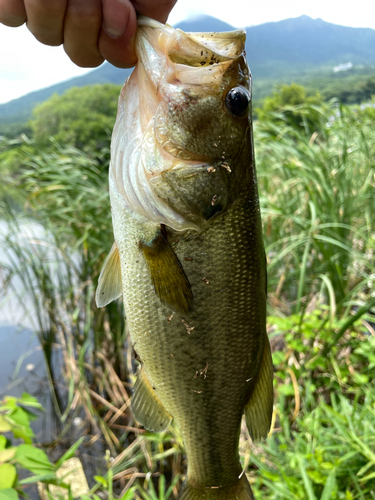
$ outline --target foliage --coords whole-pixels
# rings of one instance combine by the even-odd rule
[[[51,135],[58,142],[71,145],[84,151],[100,151],[108,147],[116,115],[118,98],[120,86],[109,84],[95,85],[78,88],[74,87],[68,90],[62,95],[55,94],[46,101],[35,108],[33,113],[34,117],[30,123],[36,142],[45,147],[49,142]]]
[[[4,181],[5,191],[17,191],[18,211],[14,210],[5,198],[0,208],[2,217],[6,222],[6,229],[2,237],[2,265],[4,281],[2,289],[2,298],[10,288],[29,316],[30,302],[35,313],[35,328],[43,348],[56,412],[63,421],[74,414],[72,407],[84,408],[94,429],[102,432],[113,448],[113,432],[97,413],[108,412],[108,407],[92,403],[108,396],[114,404],[121,406],[130,399],[119,378],[126,381],[127,377],[123,348],[126,336],[122,303],[118,301],[98,311],[94,301],[95,284],[105,257],[113,242],[108,195],[106,191],[108,174],[98,164],[98,160],[72,147],[61,148],[53,142],[48,151],[40,151],[29,141],[22,141],[15,150],[11,141],[8,148],[9,171],[14,170]],[[66,390],[53,383],[57,376],[56,369],[62,362],[67,382]],[[128,423],[128,413],[119,413],[113,424],[118,425],[124,417]],[[56,341],[65,348],[62,352],[52,348]]]
[[[375,153],[375,139],[371,119],[359,121],[356,112],[347,108],[336,107],[334,102],[322,107],[300,105],[267,114],[267,120],[256,122],[255,137],[258,175],[263,208],[263,221],[269,265],[271,288],[276,287],[278,300],[284,294],[286,304],[294,303],[296,313],[301,309],[306,291],[310,294],[324,289],[333,312],[338,308],[343,308],[350,298],[360,299],[359,290],[366,293],[372,292],[374,287],[374,260],[375,166],[373,160]],[[299,123],[294,120],[299,115]],[[289,111],[293,113],[292,120]]]
[[[13,500],[18,499],[20,495],[25,497],[24,487],[39,482],[57,485],[68,489],[68,485],[56,477],[56,468],[50,461],[45,452],[32,444],[33,432],[30,426],[30,421],[35,420],[36,416],[31,410],[42,410],[42,407],[34,397],[25,393],[19,398],[7,396],[0,403],[0,499]],[[25,443],[12,446],[11,442],[4,434],[12,433],[14,438],[19,438]],[[33,474],[20,481],[17,473],[21,469],[25,469]]]
[[[324,93],[325,97],[329,99],[334,97],[340,100],[344,104],[351,104],[365,102],[371,99],[375,94],[375,77],[373,76],[363,80],[354,82],[354,85],[337,85],[326,89]]]
[[[343,323],[335,319],[329,327],[327,320],[329,312],[319,308],[303,317],[295,315],[286,318],[272,317],[268,319],[272,331],[271,336],[275,345],[282,340],[282,350],[274,350],[276,407],[277,417],[276,426],[266,443],[257,448],[251,459],[257,471],[255,475],[255,492],[259,492],[259,497],[281,500],[300,499],[318,500],[364,498],[374,498],[375,490],[375,396],[373,389],[375,378],[375,337],[362,320],[352,325],[338,343],[332,346],[328,356],[323,355],[324,347]]]
[[[323,109],[319,106],[323,100],[321,95],[317,93],[313,95],[308,96],[304,87],[293,83],[290,85],[283,85],[269,97],[264,100],[263,107],[256,109],[257,116],[261,122],[266,122],[272,115],[272,122],[275,126],[279,125],[283,126],[286,123],[297,129],[301,127],[308,131],[314,131],[314,127],[317,123],[321,123],[324,114]]]
[[[278,110],[287,106],[295,106],[303,104],[313,104],[317,105],[321,104],[323,100],[321,95],[317,93],[313,95],[307,95],[306,90],[304,87],[295,83],[288,85],[281,85],[277,91],[273,92],[272,96],[265,98],[262,109],[258,109],[257,112],[260,119],[262,119],[267,113]]]

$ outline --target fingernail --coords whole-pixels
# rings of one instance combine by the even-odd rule
[[[118,30],[114,28],[106,27],[108,26],[103,25],[103,28],[104,30],[110,37],[115,39],[120,37],[121,36],[125,33],[125,30]]]

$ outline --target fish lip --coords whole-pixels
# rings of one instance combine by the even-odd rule
[[[186,32],[167,24],[163,24],[153,19],[143,16],[139,16],[137,22],[139,28],[151,28],[159,31],[158,44],[173,63],[181,64],[192,67],[212,66],[224,63],[238,58],[245,53],[246,29],[240,29],[222,32]],[[143,30],[143,34],[147,36],[147,32]]]

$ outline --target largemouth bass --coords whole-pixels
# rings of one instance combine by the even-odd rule
[[[150,431],[164,431],[173,418],[182,432],[188,460],[187,476],[180,493],[180,500],[248,500],[254,498],[240,463],[238,449],[242,414],[253,439],[265,438],[270,427],[273,403],[273,369],[269,342],[266,331],[266,267],[253,148],[251,106],[251,77],[244,54],[245,30],[222,33],[187,33],[141,16],[139,20],[136,41],[138,64],[123,88],[111,144],[110,192],[115,242],[101,272],[96,297],[98,306],[103,306],[123,294],[125,308],[132,344],[140,364],[132,400],[132,410],[136,419]]]

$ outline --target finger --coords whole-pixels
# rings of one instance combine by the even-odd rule
[[[104,60],[98,49],[98,40],[101,28],[102,18],[102,8],[100,0],[69,0],[65,17],[64,30],[64,50],[73,62],[79,66],[84,67],[95,67],[100,65]]]
[[[137,13],[150,17],[163,23],[166,22],[170,12],[175,4],[177,0],[160,0],[155,2],[155,0],[135,0],[132,2]]]
[[[102,29],[99,40],[99,49],[103,57],[115,66],[124,68],[133,66],[136,62],[137,58],[135,52],[135,37],[137,26],[137,19],[135,10],[130,0],[102,0],[103,10],[103,22]]]
[[[20,26],[26,22],[26,12],[23,0],[0,0],[0,23],[10,27],[16,27]]]
[[[65,12],[66,8],[67,0],[25,0],[25,5],[27,17],[27,27],[40,42],[47,45],[57,46],[63,44],[63,25]]]

